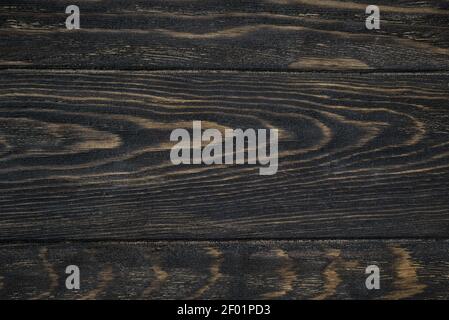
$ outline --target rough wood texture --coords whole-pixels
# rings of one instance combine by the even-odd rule
[[[81,30],[71,31],[65,29],[65,2],[57,0],[0,1],[0,147],[0,299],[255,299],[449,299],[449,111],[449,1],[375,1],[381,10],[381,30],[365,30],[365,1],[309,0],[76,0],[81,10]],[[259,176],[259,166],[216,165],[174,166],[170,161],[170,132],[177,128],[191,128],[193,120],[203,120],[203,128],[279,128],[279,172],[272,176]],[[65,288],[65,266],[72,264],[81,267],[81,291],[71,292]],[[381,291],[365,289],[365,268],[373,263],[381,268]],[[131,70],[103,72],[86,69]],[[330,71],[334,73],[293,72],[298,71]],[[213,71],[233,69],[246,72]],[[66,72],[56,69],[84,69]]]
[[[374,3],[381,8],[381,29],[377,31],[365,30],[365,9],[367,5],[364,1],[264,0],[257,1],[223,0],[157,0],[97,1],[79,0],[75,2],[81,9],[81,31],[70,31],[65,29],[65,8],[69,3],[53,0],[10,1],[3,0],[0,5],[0,67],[104,68],[193,69],[256,69],[339,70],[357,69],[422,70],[449,70],[449,5],[447,1],[393,1],[379,0]]]
[[[5,71],[0,76],[0,239],[187,239],[385,237],[447,237],[449,226],[449,159],[448,74],[372,74],[366,75],[206,72],[97,72]],[[170,161],[170,132],[176,128],[191,128],[192,120],[202,120],[205,125],[220,128],[279,128],[279,172],[272,176],[259,176],[259,166],[225,165],[173,165]]]
[[[121,298],[146,299],[355,299],[448,299],[449,294],[447,290],[449,270],[449,241],[360,241],[349,241],[201,242],[109,243],[68,243],[47,245],[13,244],[0,246],[0,299],[116,299]],[[65,267],[74,263],[80,268],[81,286],[79,292],[65,289]],[[376,264],[381,270],[380,290],[367,290],[365,286],[366,266]]]

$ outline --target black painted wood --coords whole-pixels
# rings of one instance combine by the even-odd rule
[[[0,246],[0,299],[256,299],[447,299],[448,276],[449,272],[448,241],[378,241],[353,241],[277,241],[223,242],[83,243],[37,244],[9,244]],[[73,263],[80,268],[81,290],[67,290],[65,286],[65,268]],[[380,290],[367,290],[365,284],[365,267],[375,264],[380,268]]]
[[[381,30],[366,30],[364,1],[259,0],[175,0],[77,1],[73,4],[54,0],[2,1],[0,5],[0,70],[0,93],[0,299],[9,299],[331,299],[448,299],[449,129],[449,5],[447,1],[375,1],[381,10]],[[171,130],[191,127],[193,120],[203,120],[203,128],[279,128],[280,165],[276,176],[259,176],[259,166],[173,166],[169,159]],[[75,264],[81,268],[81,291],[71,292],[64,287],[66,265]],[[65,6],[75,4],[81,8],[81,31],[65,30]],[[381,290],[368,291],[365,287],[365,268],[372,263],[381,267]],[[100,72],[86,69],[131,69],[127,71]],[[142,70],[174,70],[148,72]]]
[[[381,8],[381,30],[365,30],[365,1],[259,0],[238,1],[234,0],[182,0],[136,0],[118,1],[108,0],[94,1],[76,0],[81,12],[81,30],[70,31],[65,28],[65,7],[71,3],[52,0],[36,0],[18,1],[3,0],[0,4],[0,66],[4,68],[13,67],[36,68],[48,67],[61,68],[154,69],[190,69],[351,70],[449,70],[449,6],[447,1],[391,1],[381,0],[374,2]]]
[[[184,239],[297,238],[448,237],[448,193],[449,161],[448,74],[325,74],[206,72],[101,72],[19,71],[4,71],[0,76],[0,240],[95,239]],[[258,165],[173,165],[170,161],[170,133],[176,128],[192,128],[192,120],[203,120],[203,128],[279,128],[279,171],[273,176],[260,176]]]

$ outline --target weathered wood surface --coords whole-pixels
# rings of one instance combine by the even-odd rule
[[[0,76],[0,240],[65,239],[185,239],[298,238],[447,237],[449,229],[449,115],[449,74],[322,74],[211,72],[93,72],[25,71],[3,71]],[[217,128],[279,128],[279,171],[273,176],[260,176],[257,165],[173,165],[170,161],[170,132],[176,128],[191,128],[193,120],[202,120],[205,125]]]
[[[44,245],[36,244],[10,244],[0,246],[0,299],[115,299],[124,298],[135,299],[318,299],[448,299],[449,294],[447,290],[449,279],[449,241],[360,241],[349,241],[209,242],[99,243],[68,243]],[[80,268],[81,290],[70,291],[65,288],[65,267],[74,264]],[[380,268],[380,290],[369,290],[365,288],[366,267],[373,264]]]
[[[0,4],[0,67],[27,67],[135,69],[243,69],[346,70],[350,69],[427,70],[449,70],[449,5],[447,1],[393,1],[379,0],[374,3],[381,8],[381,30],[365,30],[365,9],[367,5],[364,1],[264,0],[241,1],[237,0],[150,0],[146,1],[132,0],[122,1],[104,0],[98,1],[78,0],[72,3],[50,0],[9,1],[3,0]],[[81,30],[73,31],[65,29],[65,7],[70,4],[79,5],[81,13]]]

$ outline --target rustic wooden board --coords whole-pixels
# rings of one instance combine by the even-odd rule
[[[374,3],[381,8],[381,30],[374,31],[365,29],[366,1],[262,0],[206,0],[132,0],[122,1],[104,0],[98,1],[76,0],[81,12],[81,30],[71,32],[65,28],[65,8],[69,3],[53,0],[38,0],[18,1],[4,0],[0,3],[0,67],[104,68],[111,69],[145,68],[150,69],[248,69],[345,70],[350,69],[427,70],[449,70],[449,5],[447,1],[393,1],[379,0]]]
[[[0,77],[0,240],[66,239],[215,239],[425,237],[447,237],[449,229],[449,116],[449,74],[325,74],[208,72],[88,72],[35,71],[3,71]],[[279,128],[279,172],[271,176],[261,176],[257,165],[173,165],[170,161],[170,132],[176,128],[191,128],[193,120],[202,120],[207,126],[221,128]]]
[[[441,241],[360,241],[294,241],[220,242],[86,243],[36,244],[10,244],[0,246],[0,299],[116,299],[120,298],[137,299],[355,299],[449,299],[447,288],[449,280],[449,241]],[[70,291],[65,288],[65,267],[74,264],[80,268],[81,290]],[[380,268],[380,290],[367,290],[365,286],[365,268],[373,264]]]

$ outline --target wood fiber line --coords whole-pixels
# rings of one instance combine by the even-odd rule
[[[449,159],[448,74],[372,74],[368,75],[212,72],[91,72],[19,71],[4,71],[0,76],[0,240],[97,239],[191,239],[389,237],[447,237],[449,205]],[[170,134],[176,127],[191,130],[193,120],[203,120],[203,128],[279,129],[279,169],[275,175],[259,176],[260,165],[173,165],[170,160]]]
[[[293,262],[289,257],[287,252],[281,249],[275,249],[274,252],[277,258],[285,261],[281,267],[277,271],[280,281],[279,285],[279,290],[262,294],[262,299],[276,299],[284,296],[294,289],[294,285],[297,280],[297,274],[294,270],[295,266]]]
[[[335,299],[448,299],[447,289],[449,269],[448,240],[432,241],[417,240],[413,241],[352,240],[348,241],[271,241],[209,242],[97,243],[64,243],[47,245],[49,262],[58,276],[57,287],[52,281],[53,274],[39,256],[40,245],[9,244],[0,246],[0,275],[3,285],[0,289],[0,298],[5,299],[25,299],[39,295],[54,299],[114,299],[123,298],[146,299],[183,299],[190,297],[205,299],[251,299],[258,297],[265,299],[314,299],[318,298]],[[65,266],[75,264],[80,267],[81,281],[81,290],[70,291],[65,288]],[[365,268],[373,263],[380,268],[380,290],[367,290],[365,286]],[[153,257],[154,264],[145,259],[146,255]],[[287,270],[286,274],[281,274],[281,270]],[[152,290],[147,290],[150,282]]]
[[[176,69],[341,70],[449,70],[449,7],[446,0],[393,2],[386,0],[375,1],[381,11],[381,30],[366,30],[365,23],[367,2],[358,0],[353,1],[239,0],[179,0],[77,1],[81,14],[81,29],[73,31],[65,28],[65,4],[55,0],[38,1],[34,0],[19,4],[15,1],[4,0],[0,5],[0,67],[43,68],[119,68]]]

